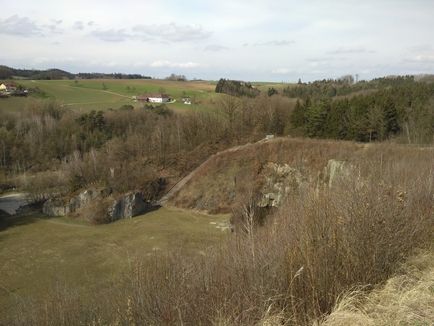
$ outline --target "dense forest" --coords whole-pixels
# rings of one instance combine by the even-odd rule
[[[310,137],[352,140],[365,142],[374,141],[382,141],[400,135],[404,136],[408,143],[429,143],[433,141],[434,127],[434,84],[414,81],[414,77],[405,77],[376,79],[370,82],[363,82],[352,85],[331,81],[316,82],[308,84],[300,84],[292,88],[287,88],[283,91],[286,96],[299,98],[291,117],[292,125],[300,134]]]

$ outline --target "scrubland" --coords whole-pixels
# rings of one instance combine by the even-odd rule
[[[246,98],[222,95],[214,111],[179,114],[165,107],[124,108],[102,112],[79,113],[51,102],[24,112],[2,113],[0,156],[3,184],[10,184],[38,196],[67,196],[92,186],[104,187],[117,194],[139,189],[149,201],[157,200],[186,175],[194,171],[193,176],[167,204],[183,209],[184,220],[197,213],[199,225],[210,228],[205,212],[231,214],[233,232],[218,231],[219,239],[205,248],[201,247],[204,234],[197,229],[199,250],[188,251],[190,236],[185,225],[169,235],[174,245],[156,255],[142,255],[139,247],[130,263],[107,284],[93,287],[83,296],[79,282],[62,282],[62,273],[40,288],[36,296],[26,293],[0,319],[6,325],[262,325],[361,324],[433,324],[428,306],[432,300],[432,261],[434,221],[434,152],[432,146],[434,127],[432,84],[415,82],[411,77],[378,80],[353,86],[326,81],[283,89],[283,93]],[[279,206],[261,210],[258,205],[266,166],[270,163],[287,166],[301,175],[304,185],[292,188]],[[14,244],[10,232],[30,232],[32,224],[18,223],[0,233],[5,258],[13,262],[15,253],[27,253],[37,247],[38,234]],[[87,236],[77,235],[77,243],[91,244],[99,238],[97,247],[107,249],[104,245],[126,221],[96,227],[77,219],[65,218],[62,222],[85,226],[92,231]],[[126,230],[123,246],[127,247],[159,230],[147,226],[145,214],[139,221],[141,228]],[[87,261],[95,285],[107,273],[102,260]],[[331,159],[349,167],[331,182],[325,171]],[[67,271],[76,259],[92,253],[95,247],[90,246],[76,251],[62,263]],[[57,238],[67,248],[71,232]],[[274,134],[274,140],[261,141],[267,134]],[[23,289],[13,288],[12,294],[29,287],[23,284]],[[25,271],[19,271],[16,278],[25,277]],[[54,258],[48,253],[46,263]]]

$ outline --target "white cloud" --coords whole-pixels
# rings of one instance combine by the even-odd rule
[[[0,51],[1,63],[22,67],[32,65],[35,58],[46,58],[49,66],[56,65],[60,68],[82,71],[122,71],[164,76],[171,69],[190,69],[188,73],[199,78],[216,79],[223,77],[250,80],[287,80],[326,78],[349,73],[360,73],[362,78],[367,79],[378,76],[416,71],[433,71],[434,45],[432,41],[434,1],[424,0],[355,0],[299,1],[277,0],[270,2],[255,0],[222,0],[218,2],[193,0],[178,1],[174,0],[154,1],[125,0],[121,1],[92,1],[84,0],[64,1],[38,0],[2,1],[0,12],[0,47],[8,51]],[[77,60],[72,63],[55,60],[72,55]]]
[[[286,68],[278,68],[274,69],[270,72],[273,74],[281,75],[285,75],[290,74],[294,72],[292,69]]]
[[[176,42],[195,41],[202,40],[206,39],[210,37],[212,33],[203,29],[201,25],[181,25],[173,22],[168,24],[140,25],[135,25],[132,29],[136,37],[147,39],[151,38],[155,38],[164,41]]]
[[[209,44],[211,45],[207,45],[204,49],[205,51],[214,52],[218,52],[226,50],[230,50],[229,49],[228,47],[216,44]]]
[[[180,68],[189,69],[196,68],[202,66],[201,64],[193,62],[178,63],[169,61],[167,60],[157,60],[159,61],[155,61],[149,65],[151,66],[149,67],[156,68]]]

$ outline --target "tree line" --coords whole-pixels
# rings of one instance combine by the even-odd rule
[[[85,79],[151,79],[151,77],[138,74],[112,73],[98,73],[94,72],[90,73],[80,73],[74,74],[63,70],[57,69],[40,70],[34,69],[17,69],[6,66],[0,65],[0,79],[13,79],[17,77],[36,80],[51,80],[72,79],[76,78]]]
[[[296,86],[291,94],[286,90],[286,96],[299,94],[299,99],[293,112],[291,118],[292,125],[299,134],[310,137],[353,140],[365,142],[372,141],[382,141],[400,135],[409,143],[432,143],[434,131],[434,84],[414,81],[413,77],[401,77],[390,79],[379,79],[357,86],[341,85],[341,90],[356,92],[362,89],[371,89],[372,91],[357,95],[336,98],[336,92],[330,92],[330,87],[335,84],[328,81]]]
[[[218,81],[215,90],[216,93],[222,93],[234,96],[240,96],[255,97],[259,95],[260,91],[254,87],[251,83],[233,80],[228,80],[223,78]]]
[[[149,189],[149,185],[164,184],[161,179],[171,175],[175,177],[185,175],[209,156],[217,151],[239,144],[260,139],[269,133],[281,135],[287,134],[290,129],[290,114],[294,102],[281,97],[246,99],[224,96],[216,105],[216,110],[211,112],[194,112],[182,114],[177,114],[165,106],[146,106],[139,108],[124,107],[114,110],[80,113],[61,107],[58,103],[50,101],[41,102],[19,113],[0,113],[0,168],[10,176],[18,176],[26,172],[31,175],[40,175],[41,179],[35,178],[29,179],[29,188],[68,192],[77,190],[96,183],[109,186],[115,191],[122,192],[137,189]],[[46,171],[51,171],[44,180],[43,176]],[[59,172],[54,179],[52,171]],[[154,191],[149,197],[158,195]]]

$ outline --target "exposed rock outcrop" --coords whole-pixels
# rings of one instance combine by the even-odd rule
[[[299,170],[293,168],[287,164],[280,164],[269,162],[264,168],[263,172],[262,172],[265,179],[265,183],[260,190],[261,196],[257,204],[260,207],[276,207],[280,206],[284,198],[292,191],[297,191],[306,184],[306,181]]]
[[[104,189],[99,190],[93,189],[89,189],[81,192],[68,200],[61,198],[54,198],[47,200],[44,204],[42,209],[44,214],[50,216],[66,216],[76,212],[80,214],[79,210],[84,209],[95,202],[102,201],[106,203],[109,203],[106,209],[107,215],[107,221],[113,221],[124,218],[130,218],[144,213],[152,208],[152,204],[144,200],[143,194],[139,192],[131,192],[123,195],[115,199],[110,195],[108,190]]]
[[[45,215],[52,216],[65,216],[75,212],[79,209],[84,207],[92,201],[102,197],[106,191],[104,190],[89,189],[81,192],[77,195],[67,200],[63,198],[52,198],[46,201],[43,205],[42,210]]]
[[[71,214],[84,207],[93,201],[107,196],[110,192],[106,189],[86,189],[75,196],[69,199],[59,198],[52,198],[47,200],[42,207],[42,211],[45,215],[52,216],[65,216]]]
[[[138,192],[131,192],[133,193],[128,193],[119,198],[120,199],[115,200],[108,210],[108,214],[111,220],[116,220],[124,218],[130,218],[134,216],[142,214],[151,209],[152,207],[151,203],[145,201],[142,193]]]

